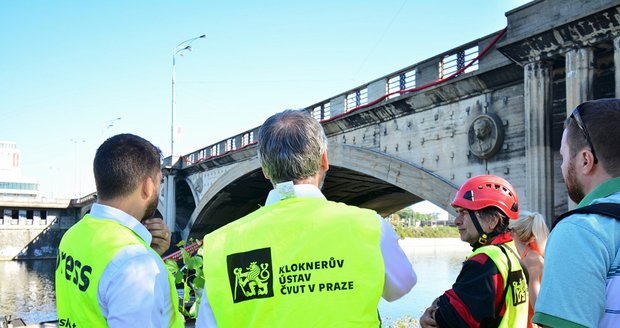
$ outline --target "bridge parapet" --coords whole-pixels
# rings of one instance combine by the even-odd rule
[[[316,119],[323,122],[332,121],[343,115],[365,108],[383,106],[406,94],[421,91],[465,74],[477,71],[485,71],[490,70],[500,65],[506,65],[510,63],[506,58],[491,51],[491,46],[502,36],[504,31],[500,31],[472,41],[416,64],[401,69],[312,105],[306,108]],[[215,162],[212,164],[203,164],[202,168],[222,165],[222,158],[230,158],[230,154],[255,144],[259,126],[193,152],[182,157],[179,168],[183,169],[204,163]],[[166,158],[164,165],[170,164],[170,158]],[[434,103],[428,102],[428,107]]]

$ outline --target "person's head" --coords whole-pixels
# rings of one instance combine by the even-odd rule
[[[609,98],[585,102],[576,107],[564,123],[564,130],[561,143],[560,152],[563,161],[561,166],[562,172],[569,196],[574,201],[578,203],[595,187],[602,175],[613,177],[620,176],[620,147],[616,144],[620,137],[620,99],[613,99]]]
[[[491,133],[491,128],[492,130],[491,124],[485,119],[479,119],[474,122],[474,129],[475,135],[479,140],[483,140],[487,138]]]
[[[538,212],[521,211],[521,214],[517,220],[510,221],[510,229],[514,240],[526,245],[532,242],[536,242],[540,251],[544,254],[547,239],[549,232],[543,216]]]
[[[119,134],[108,139],[97,149],[93,164],[93,168],[98,198],[102,203],[126,198],[137,194],[144,198],[144,210],[143,217],[136,217],[141,220],[150,217],[156,209],[161,178],[161,150],[141,137],[130,134]]]
[[[317,178],[319,188],[328,168],[327,159],[327,139],[321,124],[316,120],[305,110],[286,110],[268,118],[260,128],[258,135],[258,155],[265,176],[274,184],[289,181],[296,183],[303,180]]]
[[[500,234],[507,232],[510,219],[517,219],[519,214],[518,198],[513,186],[504,179],[500,177],[492,175],[481,175],[469,179],[459,188],[451,205],[455,208],[457,215],[455,223],[459,229],[460,239],[473,245],[477,243],[481,244],[485,244],[491,239]]]

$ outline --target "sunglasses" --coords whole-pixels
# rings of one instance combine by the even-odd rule
[[[572,117],[583,134],[591,150],[592,154],[594,158],[594,164],[598,163],[598,160],[595,152],[594,147],[592,142],[588,131],[581,117],[580,106],[582,105],[578,105],[573,111],[570,117]]]

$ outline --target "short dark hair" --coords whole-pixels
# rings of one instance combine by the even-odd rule
[[[150,176],[154,178],[157,176],[157,172],[161,171],[161,163],[162,155],[161,150],[148,141],[138,136],[131,134],[120,134],[109,138],[97,149],[93,164],[93,168],[98,198],[101,199],[109,199],[130,195],[146,176]]]
[[[273,183],[298,180],[312,176],[319,171],[322,153],[327,150],[327,139],[320,123],[316,120],[305,110],[286,110],[268,118],[260,128],[258,135],[258,153],[262,168]]]
[[[597,157],[600,163],[606,172],[613,176],[620,176],[620,148],[617,143],[620,137],[620,99],[612,98],[605,98],[586,102],[579,105],[579,112],[584,125],[588,132]],[[567,143],[569,147],[569,156],[575,157],[578,151],[589,146],[587,141],[584,135],[578,126],[574,117],[570,116],[565,120],[564,126],[567,134]]]

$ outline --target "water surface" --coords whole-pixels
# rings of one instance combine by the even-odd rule
[[[462,262],[470,250],[469,246],[458,239],[451,238],[445,239],[406,239],[401,241],[401,245],[415,269],[418,279],[418,283],[409,293],[398,300],[391,303],[381,300],[378,308],[385,325],[389,325],[397,319],[402,318],[407,315],[418,319],[426,307],[430,305],[435,298],[451,287],[452,283],[460,270]],[[29,261],[0,261],[0,318],[6,315],[23,318],[27,323],[43,322],[57,319],[55,307],[54,282],[55,260],[33,260]]]

